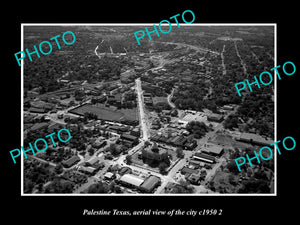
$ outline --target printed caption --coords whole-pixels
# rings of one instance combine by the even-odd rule
[[[121,216],[166,216],[170,217],[177,216],[189,216],[193,217],[200,216],[222,216],[223,214],[223,209],[213,209],[209,208],[207,209],[203,209],[199,210],[191,209],[186,210],[178,209],[162,210],[154,209],[132,210],[118,210],[120,209],[104,210],[84,209],[82,213],[82,215],[89,216]]]

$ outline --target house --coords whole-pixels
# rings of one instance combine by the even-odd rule
[[[139,188],[142,192],[153,193],[154,189],[161,184],[161,181],[159,177],[151,175],[147,178],[146,179],[140,186]]]

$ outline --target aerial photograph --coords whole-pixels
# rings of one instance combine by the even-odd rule
[[[151,41],[146,34],[138,43],[133,33],[141,30],[153,30],[153,24],[64,24],[44,25],[23,24],[23,47],[33,54],[23,59],[22,102],[22,132],[25,150],[39,138],[45,138],[49,144],[47,150],[34,154],[27,152],[27,158],[22,159],[22,195],[196,195],[273,195],[276,190],[276,164],[274,158],[266,161],[245,163],[240,172],[234,159],[245,156],[254,157],[254,152],[275,141],[275,108],[276,96],[275,83],[261,88],[252,85],[253,91],[243,90],[242,97],[238,95],[235,84],[247,80],[254,82],[253,76],[274,68],[276,36],[274,24],[194,24],[175,26],[170,33],[151,33]],[[71,137],[68,142],[61,142],[57,136],[45,137],[64,128],[70,131]],[[40,51],[52,53],[37,55],[34,51],[33,45]],[[71,45],[73,36],[68,33],[62,38],[65,31],[71,31],[76,37]],[[51,42],[52,46],[47,45],[45,41]],[[38,149],[43,149],[42,143]],[[55,39],[49,39],[61,35]]]

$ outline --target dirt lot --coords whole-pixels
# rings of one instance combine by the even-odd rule
[[[117,109],[108,107],[104,107],[106,106],[100,104],[96,105],[85,104],[70,111],[72,113],[83,116],[85,112],[89,112],[94,114],[98,116],[99,119],[111,121],[120,121],[124,119],[133,121],[138,120],[136,109],[137,108],[131,109]]]

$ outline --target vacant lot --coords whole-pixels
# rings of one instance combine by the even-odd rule
[[[137,115],[136,108],[132,109],[117,109],[110,107],[106,107],[103,105],[98,104],[96,105],[84,104],[86,105],[81,106],[70,111],[72,113],[83,116],[86,112],[92,113],[96,115],[97,115],[98,119],[111,121],[115,121],[120,122],[126,120],[133,121],[137,121],[138,119]]]

